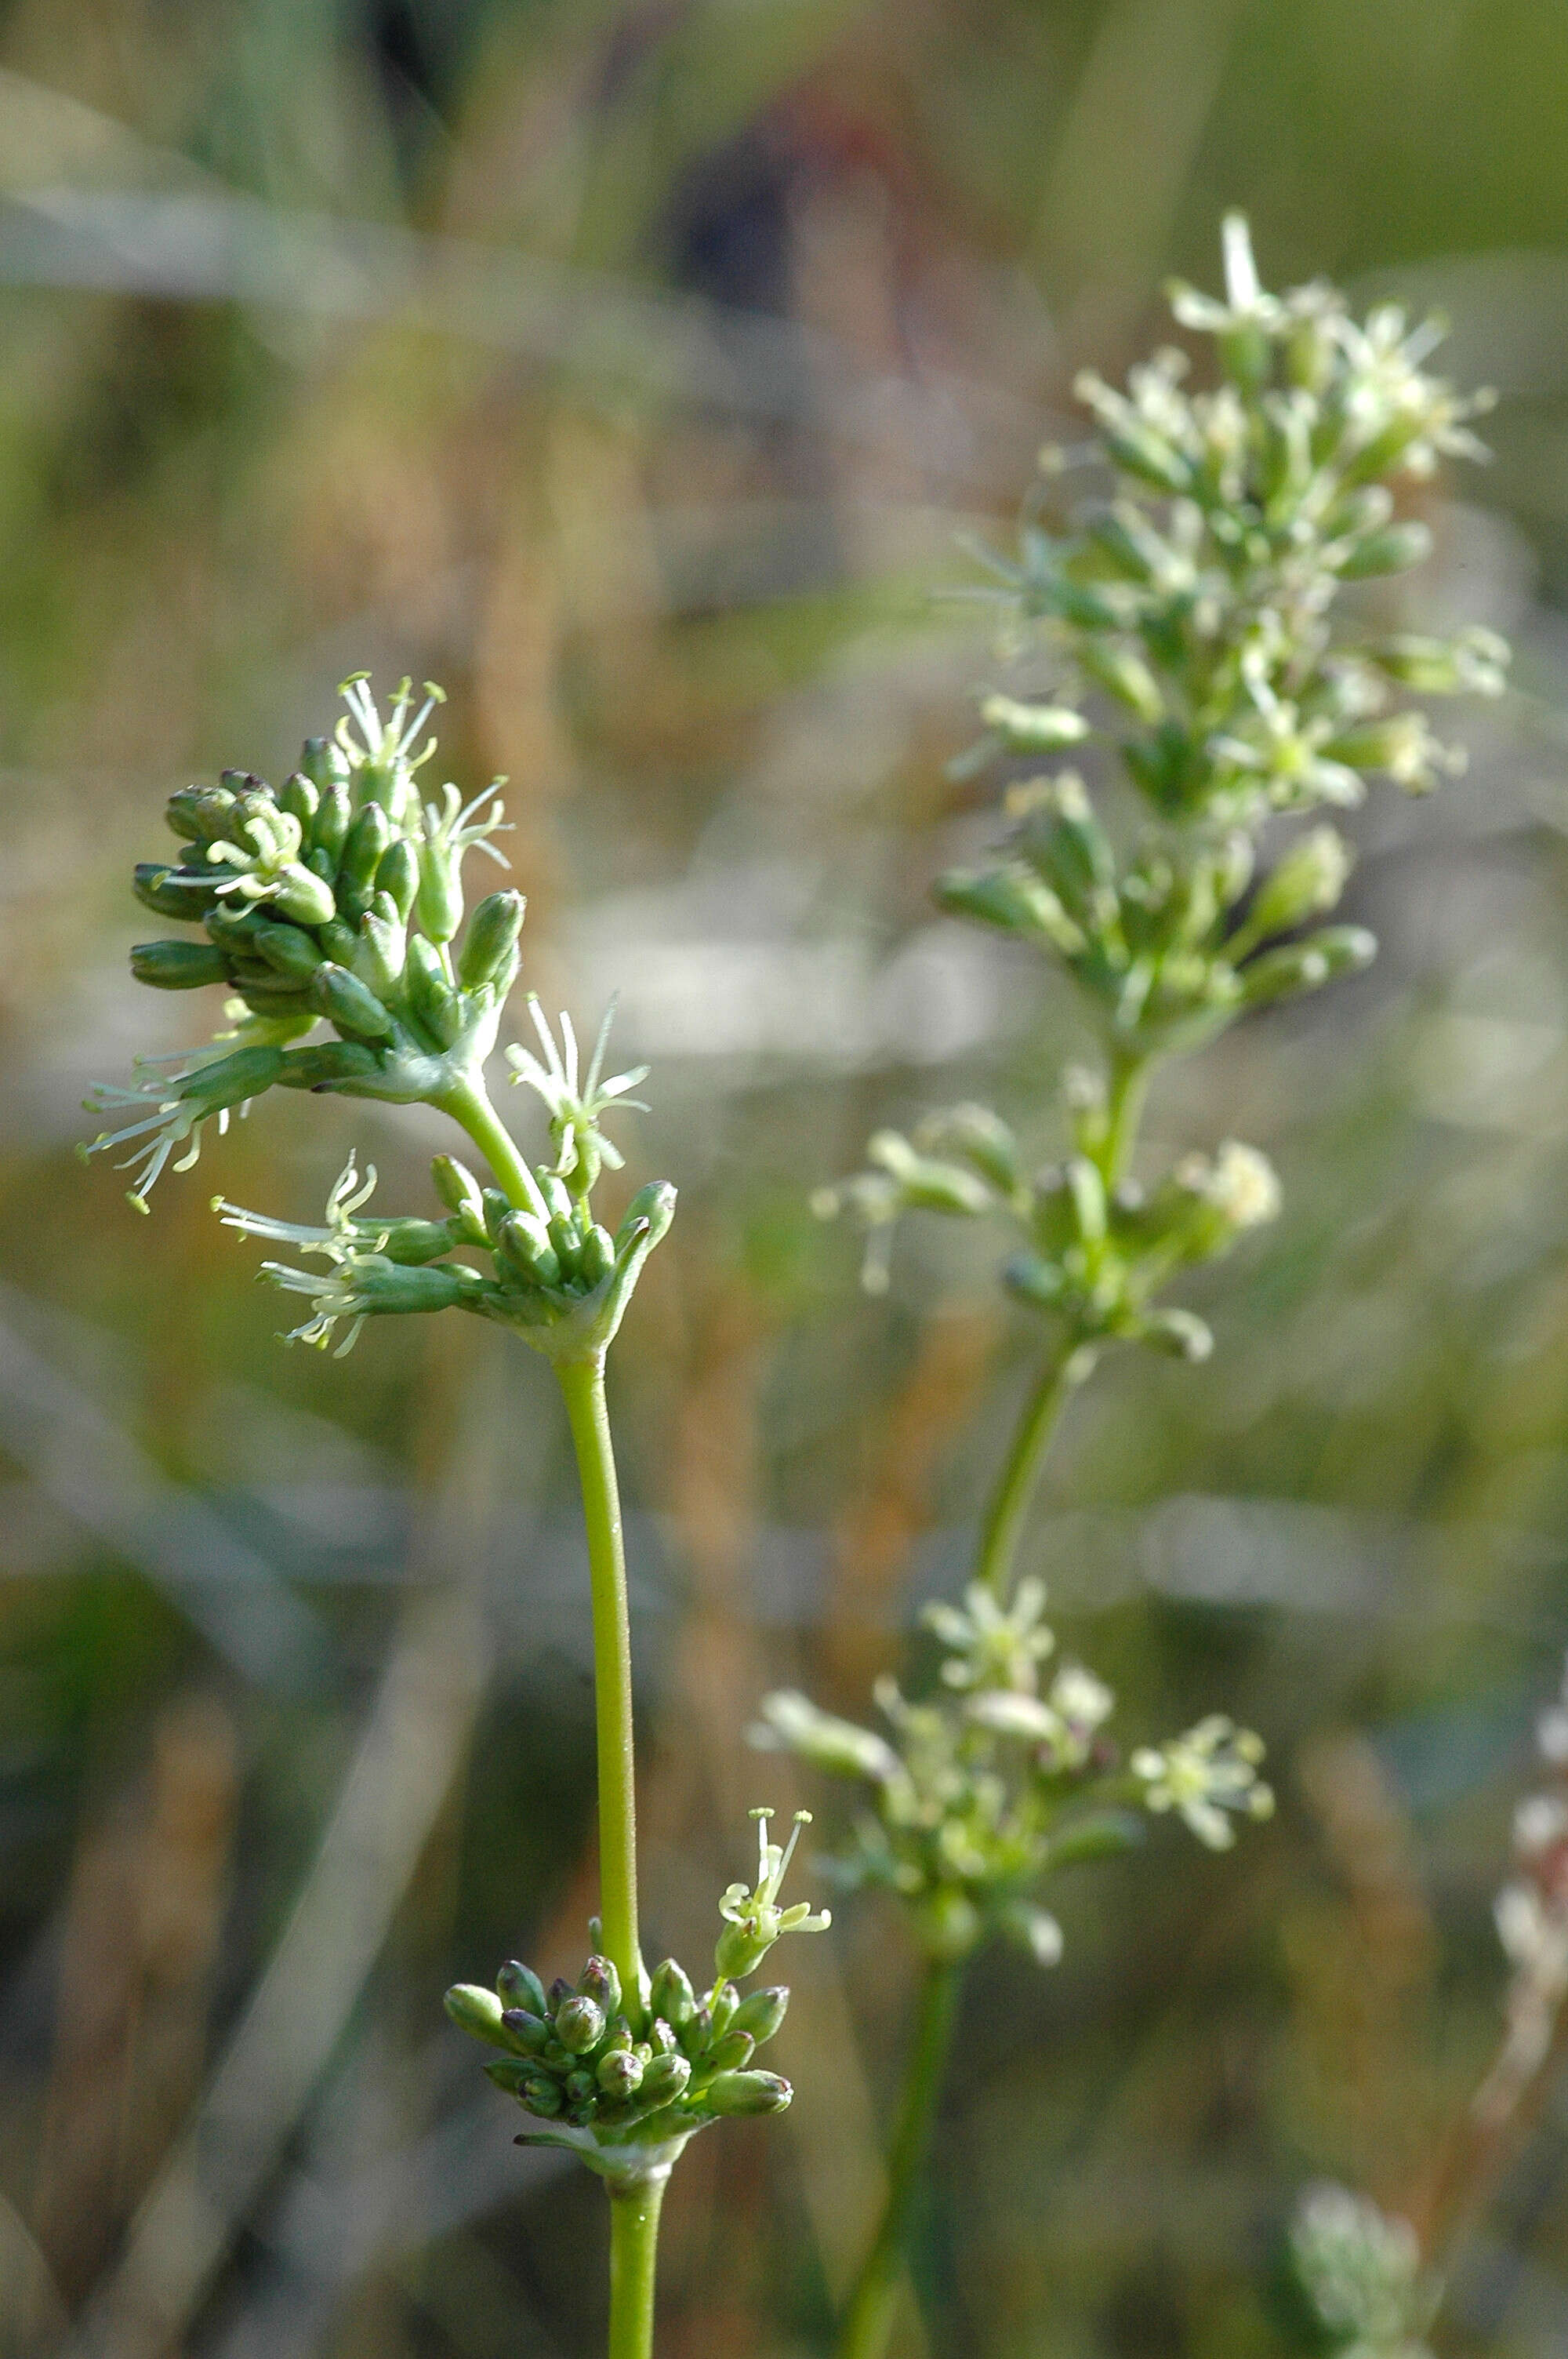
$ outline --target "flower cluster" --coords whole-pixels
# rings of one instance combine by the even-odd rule
[[[961,1960],[994,1931],[1013,1940],[1046,1966],[1061,1956],[1061,1928],[1033,1897],[1041,1880],[1063,1866],[1119,1853],[1140,1839],[1140,1821],[1126,1806],[1138,1800],[1157,1812],[1174,1806],[1201,1842],[1218,1849],[1231,1842],[1229,1810],[1263,1818],[1272,1799],[1256,1777],[1260,1741],[1217,1720],[1133,1756],[1129,1777],[1101,1731],[1115,1707],[1112,1693],[1091,1671],[1069,1663],[1044,1676],[1056,1643],[1044,1619],[1044,1588],[1027,1577],[1006,1605],[979,1583],[968,1590],[962,1608],[935,1603],[924,1614],[944,1654],[935,1692],[912,1702],[889,1677],[874,1691],[891,1736],[825,1712],[795,1690],[764,1698],[754,1743],[786,1747],[817,1767],[869,1787],[871,1807],[855,1822],[852,1851],[838,1864],[845,1881],[890,1888],[907,1905],[924,1947],[936,1959]]]
[[[578,1360],[608,1345],[616,1332],[646,1256],[663,1236],[674,1213],[675,1190],[666,1183],[651,1183],[636,1193],[613,1236],[594,1220],[587,1197],[574,1196],[557,1172],[544,1166],[530,1174],[539,1212],[517,1211],[501,1190],[482,1185],[461,1162],[442,1155],[432,1165],[436,1190],[449,1210],[446,1219],[362,1217],[376,1181],[373,1166],[362,1180],[352,1158],[332,1187],[322,1227],[287,1223],[214,1198],[224,1224],[250,1236],[288,1245],[328,1265],[320,1273],[270,1259],[261,1266],[265,1278],[310,1301],[310,1316],[287,1338],[327,1348],[341,1321],[348,1324],[337,1355],[351,1349],[368,1317],[460,1308],[509,1325],[548,1357]],[[480,1257],[482,1267],[452,1257],[463,1249]]]
[[[555,1157],[532,1168],[515,1152],[490,1110],[482,1076],[518,967],[524,897],[493,892],[464,919],[463,858],[473,848],[501,859],[491,839],[503,821],[494,788],[465,804],[454,786],[422,802],[416,774],[435,748],[416,742],[440,691],[431,687],[416,712],[406,680],[384,721],[361,674],[343,684],[351,715],[333,740],[307,740],[300,768],[277,793],[252,774],[226,773],[219,787],[174,794],[167,816],[183,848],[175,864],[141,864],[135,890],[158,914],[200,924],[205,940],[160,940],[132,951],[133,973],[158,988],[225,985],[232,1049],[148,1060],[134,1089],[101,1088],[93,1103],[135,1117],[100,1135],[86,1153],[129,1145],[137,1207],[175,1151],[179,1171],[196,1162],[204,1129],[275,1085],[437,1106],[503,1155],[508,1193],[445,1155],[432,1168],[445,1218],[383,1217],[367,1211],[376,1175],[351,1159],[331,1190],[321,1226],[286,1223],[214,1197],[225,1225],[325,1264],[319,1270],[270,1259],[262,1274],[311,1306],[289,1339],[349,1350],[369,1317],[460,1308],[506,1323],[560,1363],[597,1353],[614,1337],[644,1259],[671,1220],[675,1190],[659,1183],[640,1190],[612,1234],[595,1219],[589,1195],[601,1171],[623,1160],[600,1126],[646,1071],[605,1074],[608,1015],[584,1073],[569,1016],[561,1014],[558,1043],[535,998],[528,1002],[543,1054],[511,1049],[514,1074],[545,1101]],[[308,1039],[324,1023],[337,1038]]]
[[[786,1846],[769,1840],[769,1811],[758,1810],[759,1872],[755,1889],[732,1884],[719,1904],[725,1925],[715,1949],[716,1977],[700,1997],[680,1964],[667,1958],[633,1992],[625,1990],[611,1960],[592,1954],[575,1985],[558,1978],[547,1991],[526,1965],[503,1964],[493,1990],[459,1984],[447,1994],[447,2010],[460,2027],[503,2053],[484,2069],[532,2119],[519,2143],[567,2145],[607,2179],[632,2179],[667,2168],[691,2134],[721,2117],[778,2114],[789,2106],[793,2092],[786,2079],[752,2067],[753,2052],[777,2032],[784,2017],[789,1991],[775,1985],[741,1996],[735,1981],[752,1973],[784,1932],[823,1930],[830,1919],[802,1902],[780,1910],[777,1896],[807,1813],[801,1812]]]
[[[1172,294],[1179,323],[1213,341],[1217,385],[1189,393],[1187,355],[1169,348],[1131,372],[1125,392],[1086,372],[1076,388],[1093,414],[1112,486],[1055,536],[1031,526],[1015,561],[991,559],[999,597],[1029,634],[1044,668],[1043,686],[1027,699],[993,698],[981,711],[989,736],[977,759],[995,750],[1031,754],[1100,735],[1114,743],[1129,776],[1155,811],[1169,818],[1254,825],[1267,813],[1358,802],[1368,776],[1380,771],[1419,790],[1454,763],[1415,714],[1391,708],[1400,690],[1498,692],[1508,652],[1491,633],[1468,631],[1451,642],[1335,627],[1330,614],[1344,585],[1406,571],[1429,552],[1427,527],[1396,516],[1393,484],[1430,475],[1438,454],[1486,455],[1463,421],[1488,398],[1462,399],[1422,365],[1442,332],[1431,321],[1412,331],[1392,306],[1357,325],[1335,290],[1317,284],[1276,298],[1260,289],[1244,220],[1226,223],[1227,299],[1221,304],[1180,286]]]
[[[277,791],[253,773],[226,772],[217,786],[171,795],[166,816],[181,849],[173,862],[137,864],[136,897],[157,916],[199,927],[201,935],[137,944],[130,960],[136,979],[163,990],[222,985],[231,1050],[148,1061],[135,1088],[100,1090],[94,1109],[135,1117],[103,1130],[87,1152],[129,1146],[138,1207],[177,1147],[182,1170],[197,1159],[203,1125],[276,1085],[438,1106],[473,1080],[495,1044],[500,1011],[516,974],[524,897],[503,889],[482,900],[464,926],[463,857],[471,847],[501,861],[493,838],[503,812],[493,787],[465,806],[450,785],[435,802],[421,803],[416,773],[435,748],[412,749],[438,690],[411,717],[409,683],[404,681],[384,723],[362,675],[343,686],[359,734],[341,723],[337,740],[307,740],[299,768]],[[302,1047],[321,1025],[337,1037]]]
[[[1417,2237],[1407,2222],[1386,2216],[1375,2204],[1337,2184],[1324,2182],[1307,2189],[1300,2201],[1288,2240],[1289,2261],[1297,2289],[1305,2299],[1314,2333],[1344,2359],[1431,2359],[1426,2339],[1440,2288],[1422,2268]]]
[[[1021,1246],[1003,1266],[1002,1279],[1015,1301],[1065,1320],[1084,1375],[1098,1346],[1115,1339],[1136,1341],[1192,1360],[1206,1357],[1212,1343],[1205,1322],[1185,1310],[1157,1307],[1152,1297],[1179,1268],[1221,1256],[1248,1231],[1275,1217],[1281,1200],[1273,1169],[1259,1152],[1234,1141],[1224,1142],[1213,1158],[1189,1154],[1152,1190],[1125,1177],[1107,1185],[1107,1098],[1097,1075],[1074,1068],[1066,1077],[1067,1116],[1074,1152],[1064,1163],[1029,1173],[1011,1128],[982,1106],[966,1104],[935,1114],[909,1140],[890,1130],[874,1135],[867,1147],[870,1170],[816,1197],[820,1212],[849,1209],[868,1232],[862,1280],[874,1291],[885,1287],[893,1225],[909,1210],[1003,1218],[1020,1234]]]

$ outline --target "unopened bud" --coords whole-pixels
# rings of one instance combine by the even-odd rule
[[[512,2050],[515,2045],[503,2023],[502,2003],[496,1993],[477,1985],[459,1984],[446,1991],[444,2004],[449,2017],[462,2030],[493,2047]]]
[[[179,940],[166,940],[134,945],[130,953],[131,972],[135,980],[160,989],[183,990],[224,982],[229,978],[229,962],[222,951],[211,944]]]
[[[309,980],[310,998],[319,1012],[346,1033],[371,1040],[389,1037],[394,1028],[392,1017],[376,995],[347,969],[330,962],[319,968]]]
[[[1315,828],[1293,844],[1261,884],[1246,919],[1246,933],[1258,941],[1291,930],[1309,918],[1326,912],[1337,903],[1354,860],[1349,847],[1332,827]]]
[[[644,2076],[644,2068],[640,2059],[633,2052],[623,2049],[612,2049],[600,2060],[596,2069],[596,2082],[600,2092],[613,2102],[624,2102],[639,2091]]]
[[[601,2008],[590,1998],[574,1995],[559,2004],[555,2017],[555,2035],[572,2055],[585,2056],[600,2042],[605,2031],[605,2017]]]
[[[741,2003],[731,2027],[732,2031],[743,2031],[759,2046],[774,2037],[784,2021],[789,2000],[789,1990],[783,1985],[756,1990]]]
[[[649,2003],[653,2013],[663,2018],[677,2032],[694,2017],[697,2006],[695,1993],[684,1969],[673,1959],[666,1959],[655,1968],[652,1979]]]
[[[702,2104],[711,2111],[722,2116],[766,2115],[780,2113],[789,2106],[794,2093],[790,2083],[779,2076],[762,2071],[737,2071],[719,2073],[702,2093]]]
[[[1298,942],[1261,953],[1240,969],[1246,1004],[1256,1007],[1321,986],[1339,975],[1361,972],[1376,955],[1377,939],[1364,928],[1347,926],[1325,929]]]
[[[579,1983],[579,1994],[595,2001],[608,2020],[616,2017],[621,2009],[622,1989],[618,1970],[611,1960],[600,1953],[589,1957]]]
[[[708,2061],[722,2071],[737,2071],[749,2064],[756,2043],[750,2034],[735,2027],[715,2040],[708,2052]]]
[[[517,891],[503,890],[487,897],[475,908],[464,932],[457,961],[458,979],[465,989],[476,989],[493,981],[518,940],[525,910],[525,897]]]
[[[692,2075],[692,2064],[683,2053],[657,2055],[643,2070],[638,2093],[644,2104],[651,2106],[669,2104],[685,2093]]]
[[[402,922],[406,924],[414,907],[419,881],[419,864],[416,849],[405,837],[399,837],[388,846],[375,871],[374,882],[376,890],[390,895]]]
[[[521,2050],[534,2057],[543,2056],[550,2042],[552,2035],[549,2024],[540,2016],[524,2007],[506,2007],[502,2019]]]
[[[1356,541],[1337,569],[1342,579],[1353,581],[1402,572],[1425,560],[1432,551],[1433,538],[1429,527],[1416,519],[1377,530]]]

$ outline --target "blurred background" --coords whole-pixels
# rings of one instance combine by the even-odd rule
[[[971,1984],[901,2359],[1218,2358],[1283,2349],[1268,2274],[1281,2221],[1305,2180],[1337,2174],[1397,2206],[1498,2028],[1502,1965],[1490,1921],[1537,1709],[1568,1644],[1568,16],[1536,0],[9,0],[0,16],[0,2352],[563,2359],[602,2335],[602,2197],[586,2175],[513,2148],[514,2115],[443,2021],[439,1995],[519,1953],[549,1974],[580,1962],[592,1900],[589,1617],[564,1427],[546,1369],[478,1321],[384,1321],[343,1364],[278,1345],[254,1251],[209,1212],[213,1190],[314,1218],[350,1145],[379,1164],[392,1209],[425,1210],[435,1118],[275,1095],[139,1219],[72,1155],[92,1081],[196,1038],[211,1010],[135,989],[130,864],[167,849],[162,798],[227,764],[281,778],[359,668],[445,682],[440,775],[506,776],[531,982],[590,1023],[613,988],[655,1111],[624,1124],[629,1184],[670,1176],[683,1204],[617,1350],[614,1382],[637,1599],[651,1951],[697,1961],[754,1803],[833,1799],[743,1745],[760,1689],[796,1679],[860,1711],[871,1676],[903,1658],[916,1603],[960,1579],[967,1534],[1024,1375],[987,1246],[933,1223],[902,1241],[890,1295],[858,1294],[853,1241],[807,1214],[809,1190],[855,1165],[866,1133],[989,1093],[1048,1147],[1062,1058],[1081,1045],[1070,1001],[925,898],[934,871],[985,839],[985,789],[946,766],[991,653],[955,584],[964,533],[1003,534],[1085,364],[1116,374],[1162,331],[1173,268],[1212,286],[1221,210],[1249,210],[1273,284],[1321,273],[1448,310],[1456,378],[1498,387],[1495,464],[1439,486],[1416,614],[1515,636],[1519,692],[1461,713],[1471,772],[1435,804],[1370,807],[1349,909],[1385,954],[1369,978],[1266,1020],[1171,1077],[1155,1096],[1150,1152],[1255,1140],[1281,1168],[1286,1211],[1246,1254],[1193,1288],[1219,1337],[1201,1371],[1114,1361],[1074,1408],[1030,1543],[1064,1644],[1115,1683],[1131,1738],[1226,1706],[1268,1735],[1282,1806],[1234,1855],[1200,1858],[1167,1824],[1137,1859],[1062,1886],[1066,1961],[989,1956]],[[731,2124],[697,2141],[677,2174],[665,2235],[666,2359],[819,2353],[873,2200],[882,2120],[912,1987],[897,1926],[851,1902],[830,1940],[795,1946],[784,2125]],[[1454,2288],[1449,2348],[1560,2353],[1568,2333],[1568,2088],[1552,2093]]]

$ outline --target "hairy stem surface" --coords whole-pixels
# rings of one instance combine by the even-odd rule
[[[838,2348],[838,2359],[882,2359],[892,2330],[911,2213],[931,2135],[957,2016],[963,1970],[957,1963],[929,1961],[925,1971],[914,2045],[907,2068],[888,2166],[887,2197],[874,2239],[860,2272],[845,2316]]]
[[[650,2359],[653,2349],[657,2235],[665,2180],[664,2175],[654,2174],[625,2188],[611,2187],[611,2301],[607,2359]]]
[[[615,1965],[624,1991],[637,1993],[641,1965],[638,1937],[633,1698],[629,1614],[619,1489],[604,1393],[602,1354],[557,1369],[577,1457],[589,1548],[594,1651],[600,1839],[600,1909],[604,1953]]]

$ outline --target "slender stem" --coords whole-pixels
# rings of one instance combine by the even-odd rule
[[[547,1221],[548,1209],[532,1170],[492,1104],[481,1079],[460,1084],[439,1102],[440,1109],[455,1119],[481,1151],[513,1207]]]
[[[974,1573],[975,1580],[1004,1603],[1011,1590],[1014,1560],[1043,1462],[1065,1405],[1088,1371],[1081,1356],[1080,1340],[1070,1332],[1045,1364],[1026,1405],[983,1521]]]
[[[600,1836],[600,1911],[604,1953],[614,1964],[626,1992],[637,1992],[641,1965],[638,1933],[633,1694],[628,1600],[618,1483],[604,1393],[602,1353],[557,1366],[577,1457],[589,1547],[594,1653]]]
[[[653,2351],[657,2234],[666,2175],[655,2173],[623,2186],[611,2185],[611,2301],[607,2359],[650,2359]]]
[[[926,1965],[920,1996],[918,2018],[889,2158],[887,2196],[878,2228],[851,2294],[838,2344],[838,2359],[881,2359],[891,2334],[913,2204],[933,2126],[956,2021],[963,1970],[960,1964],[932,1960]]]
[[[1127,1175],[1152,1076],[1152,1060],[1119,1049],[1111,1053],[1107,1110],[1108,1128],[1100,1166],[1108,1190],[1114,1189]]]

